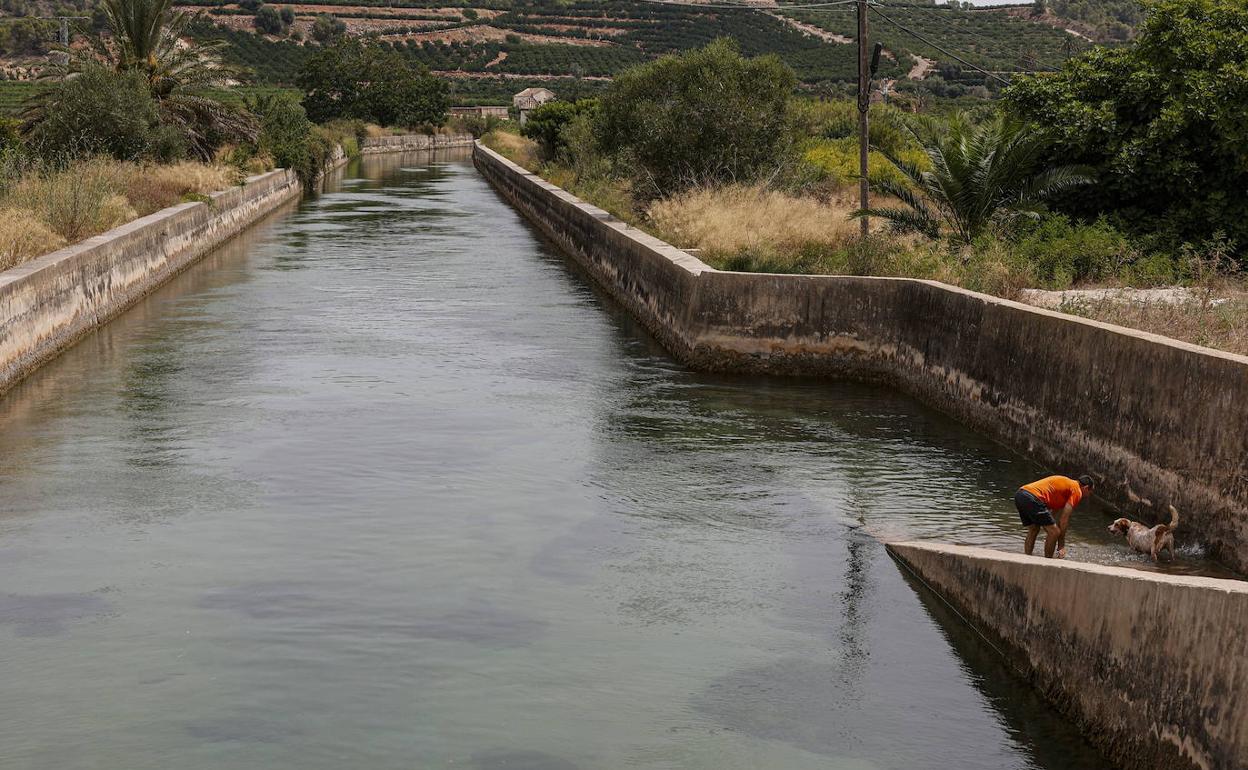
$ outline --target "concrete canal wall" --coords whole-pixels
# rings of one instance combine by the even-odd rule
[[[883,278],[755,274],[716,271],[684,252],[623,223],[479,145],[473,153],[477,167],[512,204],[577,261],[684,362],[706,370],[837,376],[891,384],[1062,473],[1093,473],[1104,481],[1097,491],[1142,520],[1160,520],[1168,503],[1182,511],[1182,537],[1201,540],[1220,559],[1244,572],[1248,566],[1248,359],[922,280]]]
[[[408,134],[391,136],[371,137],[362,140],[359,153],[366,154],[414,151],[460,147],[471,147],[474,143],[473,136],[465,134],[439,135]]]
[[[287,201],[297,198],[302,189],[293,171],[278,170],[246,179],[244,185],[210,195],[210,202],[190,202],[170,207],[0,273],[0,393],[97,326],[109,320],[211,250]]]
[[[1248,582],[1176,576],[1086,564],[1046,560],[978,548],[912,542],[888,544],[889,551],[984,633],[1051,701],[1078,723],[1083,732],[1119,766],[1134,768],[1218,768],[1228,770],[1248,767]]]

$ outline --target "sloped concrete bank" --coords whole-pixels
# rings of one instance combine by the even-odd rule
[[[1103,480],[1098,492],[1144,520],[1159,519],[1167,503],[1183,512],[1182,536],[1204,542],[1218,558],[1243,572],[1248,566],[1248,359],[922,280],[883,278],[753,274],[717,271],[684,252],[627,225],[477,144],[474,150],[475,165],[508,201],[578,262],[685,363],[706,370],[835,376],[888,383],[1064,473],[1092,472]]]
[[[360,145],[360,154],[368,154],[394,152],[403,152],[460,147],[470,147],[474,144],[473,136],[466,134],[438,135],[412,134],[390,136],[370,137],[363,140]]]
[[[1078,724],[1087,737],[1121,767],[1166,770],[1173,768],[1238,769],[1248,767],[1248,582],[1170,575],[1036,558],[978,548],[912,542],[888,544],[888,551],[981,631],[1042,693]]]
[[[103,324],[220,244],[283,204],[298,197],[302,187],[293,172],[282,169],[249,178],[243,185],[212,194],[209,202],[190,202],[170,207],[0,273],[0,394],[31,371],[63,351],[96,326]]]

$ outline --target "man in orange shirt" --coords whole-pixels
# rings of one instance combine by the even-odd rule
[[[1065,536],[1073,509],[1093,488],[1092,478],[1084,474],[1077,480],[1063,476],[1053,475],[1023,486],[1016,494],[1014,500],[1023,524],[1028,527],[1024,550],[1027,555],[1031,555],[1040,528],[1046,531],[1045,558],[1053,558],[1056,550],[1058,558],[1065,558]]]

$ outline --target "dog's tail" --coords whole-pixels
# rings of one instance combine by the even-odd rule
[[[1165,524],[1161,525],[1164,529],[1165,532],[1172,532],[1177,529],[1179,522],[1179,515],[1176,508],[1172,505],[1168,506],[1171,517],[1169,524]]]

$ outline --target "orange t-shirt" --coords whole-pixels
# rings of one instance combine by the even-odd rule
[[[1023,486],[1022,489],[1028,491],[1047,506],[1050,510],[1057,511],[1062,509],[1068,502],[1073,509],[1081,500],[1082,492],[1078,481],[1064,476],[1054,475],[1039,480]]]

